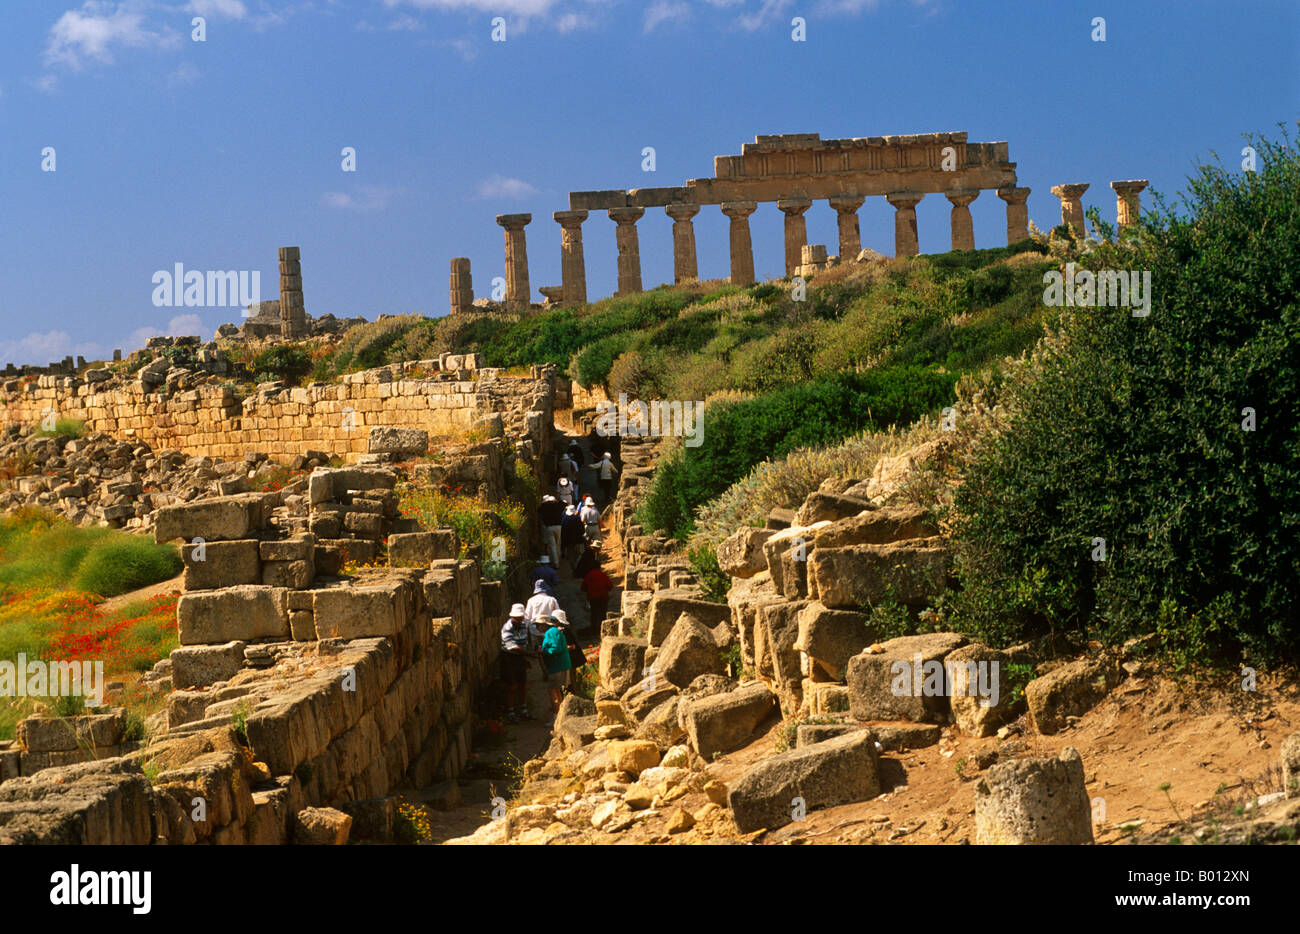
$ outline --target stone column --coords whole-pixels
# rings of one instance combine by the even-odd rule
[[[724,214],[730,218],[730,283],[738,285],[748,285],[755,281],[751,234],[749,226],[749,217],[757,208],[757,201],[740,201],[738,202],[724,202],[720,206]]]
[[[587,294],[585,276],[585,263],[581,225],[588,217],[588,212],[584,210],[554,212],[553,218],[562,228],[561,256],[562,292],[561,302],[565,305],[577,305],[586,304]]]
[[[700,211],[699,204],[676,203],[665,206],[666,212],[673,220],[674,284],[698,280],[698,272],[695,235],[692,218]]]
[[[1006,202],[1007,234],[1007,244],[1011,245],[1029,237],[1027,208],[1026,202],[1031,189],[1027,187],[1004,187],[997,189],[997,196]]]
[[[1147,179],[1134,180],[1112,181],[1110,185],[1117,195],[1117,222],[1121,229],[1137,223],[1140,216],[1140,205],[1139,194],[1150,184]]]
[[[784,244],[785,276],[790,277],[796,274],[796,270],[801,264],[802,247],[807,243],[806,221],[803,215],[812,205],[809,199],[795,198],[777,200],[777,208],[784,213]]]
[[[922,192],[901,191],[888,193],[885,198],[895,209],[895,227],[896,257],[906,257],[918,255],[919,245],[916,222],[915,207],[924,196]]]
[[[839,237],[839,248],[840,262],[854,262],[861,250],[859,219],[857,213],[865,201],[862,196],[838,196],[827,200],[831,207],[837,211],[837,221]]]
[[[644,209],[637,207],[610,208],[607,215],[617,224],[616,239],[618,250],[617,266],[618,270],[618,288],[617,295],[626,295],[642,291],[642,280],[639,253],[639,241],[636,223],[644,214]]]
[[[1081,202],[1081,197],[1090,186],[1085,183],[1055,185],[1049,190],[1061,200],[1062,223],[1067,224],[1074,230],[1077,239],[1083,239],[1086,235],[1084,212]]]
[[[296,339],[306,336],[307,330],[305,308],[303,298],[299,247],[280,247],[278,253],[280,272],[280,302],[281,336],[286,339]]]
[[[450,306],[452,314],[472,311],[473,297],[470,258],[458,257],[450,260]]]
[[[531,293],[526,249],[525,226],[533,220],[531,214],[507,214],[497,216],[495,221],[505,229],[505,266],[506,294],[505,305],[507,309],[517,311],[527,310],[531,301]]]
[[[973,233],[973,225],[969,205],[980,193],[980,189],[960,189],[945,192],[945,195],[952,205],[950,222],[952,250],[971,250],[975,248]]]

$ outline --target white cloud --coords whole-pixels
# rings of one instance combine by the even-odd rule
[[[96,359],[103,356],[101,348],[95,344],[87,342],[75,342],[67,331],[53,330],[48,332],[32,332],[21,338],[10,340],[0,340],[0,364],[11,362],[20,365],[33,365],[42,366],[58,361],[69,355],[81,355],[89,359]]]
[[[494,174],[486,179],[479,185],[475,197],[479,199],[499,199],[518,200],[527,198],[539,193],[535,187],[523,180]]]
[[[73,70],[79,70],[89,61],[112,65],[114,47],[141,48],[174,48],[180,40],[176,31],[166,28],[155,30],[146,25],[143,5],[135,0],[123,0],[119,3],[102,0],[87,0],[79,9],[66,11],[52,26],[44,56],[48,66],[63,66]]]
[[[397,190],[377,186],[359,185],[355,193],[339,192],[326,192],[321,199],[325,206],[333,209],[366,212],[380,211],[388,207]]]
[[[781,16],[784,11],[790,6],[790,0],[762,0],[757,11],[743,14],[737,17],[737,23],[742,29],[753,31],[760,29]]]
[[[643,32],[649,33],[662,23],[686,20],[690,15],[690,6],[683,0],[656,0],[646,8],[643,20]]]
[[[484,12],[494,15],[541,16],[546,14],[557,5],[558,0],[383,0],[386,7],[409,6],[419,9],[448,11],[465,10]]]
[[[196,15],[208,17],[224,17],[237,20],[243,19],[249,14],[242,0],[190,0],[186,8],[188,12]]]

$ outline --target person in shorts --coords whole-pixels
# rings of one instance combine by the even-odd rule
[[[569,682],[569,675],[572,664],[566,635],[567,619],[563,626],[559,624],[564,617],[557,619],[551,615],[538,620],[538,627],[547,626],[542,639],[542,657],[546,683],[550,696],[553,714],[558,713],[564,690]]]

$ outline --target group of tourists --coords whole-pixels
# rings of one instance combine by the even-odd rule
[[[561,566],[567,565],[587,596],[590,626],[598,628],[605,617],[614,583],[601,566],[600,511],[593,496],[579,492],[579,479],[583,454],[575,440],[561,456],[554,494],[545,494],[538,508],[538,520],[545,550],[530,573],[533,592],[527,603],[515,603],[501,631],[500,677],[505,686],[506,721],[532,720],[526,701],[527,674],[531,663],[538,663],[550,696],[552,713],[557,712],[566,690],[574,688],[573,674],[586,660],[565,610],[560,607],[557,595]],[[605,505],[612,501],[618,470],[607,451],[595,465]]]

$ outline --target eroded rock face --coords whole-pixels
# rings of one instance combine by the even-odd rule
[[[776,755],[757,764],[743,775],[730,789],[728,800],[737,827],[743,834],[762,828],[775,829],[791,822],[802,804],[803,811],[866,800],[881,793],[875,739],[870,730],[860,730]]]
[[[1093,842],[1091,813],[1082,760],[1076,750],[1067,746],[1058,758],[1036,758],[1015,760],[994,765],[975,783],[975,814],[977,842],[983,844],[1086,844]]]

